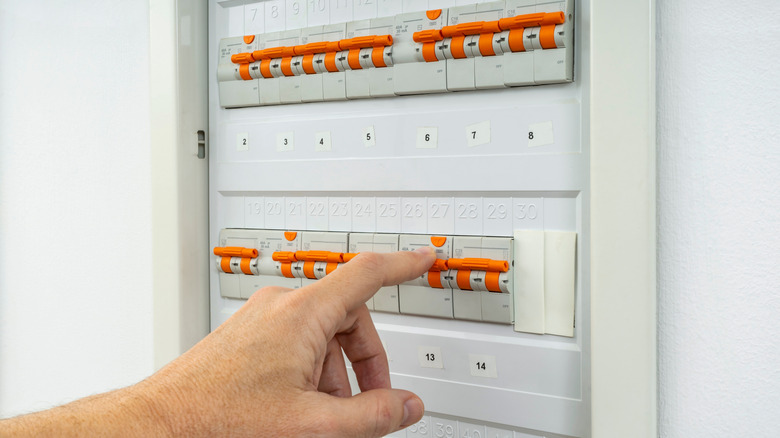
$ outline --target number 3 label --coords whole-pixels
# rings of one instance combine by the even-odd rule
[[[430,368],[436,368],[440,369],[443,368],[443,362],[440,347],[429,347],[420,346],[418,349],[418,362],[421,367]]]

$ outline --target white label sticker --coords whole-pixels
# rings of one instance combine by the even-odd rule
[[[245,151],[249,150],[249,144],[248,133],[238,133],[236,137],[236,150],[239,151]]]
[[[294,132],[286,132],[277,134],[277,151],[281,152],[290,151],[294,150]]]
[[[315,151],[320,152],[324,152],[331,151],[331,131],[325,131],[321,132],[315,134]]]
[[[552,121],[548,121],[529,125],[527,134],[528,142],[528,147],[536,147],[553,144],[554,143],[553,128]]]
[[[374,126],[369,126],[364,128],[362,133],[362,137],[363,143],[365,147],[372,147],[376,145],[374,129]]]
[[[430,368],[434,368],[443,369],[443,361],[440,347],[435,347],[420,346],[418,349],[418,360],[421,367]]]
[[[438,129],[435,127],[419,127],[417,130],[417,137],[416,148],[427,149],[437,148],[438,134]]]
[[[497,370],[495,356],[475,354],[469,354],[469,369],[472,376],[480,377],[497,378]]]
[[[472,147],[484,144],[490,143],[491,139],[490,132],[490,121],[485,121],[467,126],[465,131],[468,147]]]

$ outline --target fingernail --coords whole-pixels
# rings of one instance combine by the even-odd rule
[[[413,397],[409,399],[404,402],[404,410],[402,422],[401,427],[403,428],[407,427],[416,422],[422,417],[422,412],[424,409],[421,405],[419,399]]]

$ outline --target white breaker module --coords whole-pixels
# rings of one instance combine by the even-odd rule
[[[417,392],[428,409],[422,421],[393,436],[481,438],[590,436],[589,359],[588,279],[589,153],[582,120],[588,90],[579,67],[586,55],[577,50],[579,15],[588,5],[567,1],[510,0],[489,2],[358,0],[281,0],[260,2],[212,1],[210,8],[210,124],[212,152],[210,164],[211,326],[215,329],[261,287],[272,285],[298,288],[319,280],[364,251],[392,252],[432,246],[438,260],[424,276],[397,286],[383,287],[367,303],[388,354],[393,385]]]

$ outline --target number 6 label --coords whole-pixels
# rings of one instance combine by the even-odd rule
[[[432,148],[437,148],[438,136],[438,129],[435,127],[421,127],[417,129],[417,136],[416,147],[422,149]]]
[[[434,368],[443,369],[443,362],[440,347],[429,347],[420,346],[418,349],[418,362],[421,367],[430,368]]]

